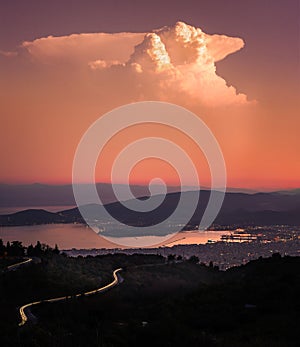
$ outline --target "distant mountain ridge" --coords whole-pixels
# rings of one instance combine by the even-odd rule
[[[37,208],[41,206],[72,206],[76,205],[71,184],[61,185],[52,185],[36,183],[32,184],[23,184],[17,185],[0,183],[0,207],[29,207],[36,206]],[[113,193],[112,194],[111,184],[103,183],[96,183],[97,189],[101,194],[106,204],[107,204],[117,201]],[[136,197],[141,197],[149,194],[148,186],[142,185],[132,185],[131,188]],[[244,188],[234,188],[228,187],[226,192],[253,194],[259,193],[258,191]],[[277,191],[273,192],[281,195],[300,195],[300,188],[297,189]],[[122,200],[128,200],[129,198],[125,191],[125,185],[119,184],[118,187],[121,192],[123,192]],[[179,192],[181,189],[177,186],[168,186],[168,192]],[[183,191],[197,190],[197,187],[183,187]],[[209,188],[203,187],[204,190]]]
[[[284,190],[280,190],[275,192],[275,193],[282,194],[295,195],[300,194],[300,188],[295,188],[297,189]]]
[[[220,212],[215,221],[216,224],[223,225],[272,225],[276,224],[295,225],[300,225],[300,194],[258,193],[254,194],[236,193],[226,193],[223,205]],[[146,226],[156,224],[170,215],[176,207],[181,194],[186,194],[187,198],[191,197],[191,194],[198,194],[194,191],[179,193],[171,193],[167,194],[160,208],[148,213],[131,211],[126,208],[119,202],[110,203],[103,206],[94,204],[88,205],[84,208],[90,209],[92,216],[96,210],[98,218],[105,220],[107,217],[104,210],[108,211],[110,214],[123,223],[135,226]],[[26,225],[56,223],[85,223],[77,207],[55,213],[37,209],[31,209],[7,215],[0,215],[0,226]],[[199,223],[204,212],[211,192],[203,190],[200,194],[200,198],[195,213],[185,228],[193,228]],[[185,206],[185,209],[191,209],[193,206]],[[159,199],[159,195],[153,198]]]
[[[18,207],[22,206],[26,207],[37,206],[74,206],[76,203],[74,198],[72,184],[60,185],[51,185],[36,183],[32,184],[24,184],[18,185],[0,184],[0,207]],[[107,183],[97,183],[96,185],[97,189],[105,203],[106,204],[118,201],[112,191],[112,185]],[[148,186],[142,185],[131,185],[131,189],[136,197],[140,197],[150,194]],[[127,185],[119,184],[115,186],[121,194],[122,200],[127,200],[130,198],[127,193]],[[169,192],[179,191],[181,189],[175,186],[171,186],[167,188]]]

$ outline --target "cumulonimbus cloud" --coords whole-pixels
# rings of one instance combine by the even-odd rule
[[[252,153],[254,132],[257,139],[256,120],[262,112],[260,106],[248,101],[246,95],[240,93],[222,77],[217,74],[216,63],[245,46],[242,39],[223,35],[210,35],[195,27],[179,22],[174,25],[157,29],[147,33],[83,33],[57,37],[46,37],[24,42],[13,52],[0,51],[1,76],[0,81],[0,97],[1,111],[4,120],[1,135],[4,150],[0,158],[4,164],[1,173],[2,180],[19,180],[20,171],[24,180],[39,180],[39,177],[50,177],[50,181],[69,180],[74,152],[82,135],[91,124],[102,115],[117,107],[134,102],[151,100],[164,101],[182,106],[196,114],[208,125],[218,140],[226,159],[231,163],[234,175],[242,170],[239,163],[244,161],[245,153]],[[103,174],[98,180],[108,181],[110,177]],[[243,84],[243,76],[236,82]],[[261,142],[265,143],[264,133]]]
[[[237,92],[233,86],[228,86],[225,80],[216,73],[216,62],[241,49],[244,45],[243,39],[221,35],[210,35],[205,33],[200,29],[178,21],[174,26],[164,27],[149,33],[112,33],[76,34],[60,37],[47,37],[28,42],[24,42],[21,47],[21,52],[28,54],[33,61],[48,64],[66,64],[77,67],[79,66],[86,67],[95,74],[103,81],[101,74],[105,73],[105,78],[110,80],[110,84],[123,85],[131,84],[132,90],[131,100],[155,99],[173,102],[181,98],[206,107],[229,105],[239,105],[248,103],[246,95]]]

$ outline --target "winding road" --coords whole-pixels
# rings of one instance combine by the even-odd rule
[[[30,307],[41,303],[48,302],[52,303],[55,302],[63,301],[73,297],[88,296],[99,293],[102,293],[112,288],[123,281],[122,277],[117,275],[122,269],[122,268],[119,268],[115,270],[114,269],[113,274],[114,280],[110,283],[104,286],[91,291],[70,296],[65,296],[56,298],[37,301],[23,305],[19,310],[20,315],[21,317],[21,321],[18,326],[22,326],[28,321],[29,317],[34,317],[30,311]]]

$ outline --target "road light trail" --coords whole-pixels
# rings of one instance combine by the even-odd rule
[[[20,315],[21,317],[21,321],[18,326],[23,326],[28,320],[28,314],[25,313],[25,310],[30,308],[32,306],[37,305],[43,302],[50,302],[50,303],[62,301],[74,297],[79,297],[83,295],[85,296],[89,296],[97,293],[101,293],[106,291],[112,288],[121,282],[117,274],[117,273],[123,269],[119,268],[115,270],[114,269],[113,274],[114,280],[110,283],[104,286],[91,291],[86,292],[82,294],[78,294],[71,296],[72,295],[50,299],[42,300],[30,303],[27,304],[22,306],[19,310]]]
[[[31,258],[29,258],[24,261],[8,266],[7,265],[7,269],[8,271],[12,271],[16,269],[20,266],[24,265],[33,261],[33,259]]]

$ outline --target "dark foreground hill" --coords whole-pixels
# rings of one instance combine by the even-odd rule
[[[0,289],[2,314],[5,319],[0,320],[0,344],[7,347],[24,346],[63,347],[130,346],[159,346],[248,347],[297,347],[300,337],[298,323],[300,304],[299,298],[300,282],[300,258],[285,257],[275,254],[270,258],[253,261],[245,265],[222,272],[212,266],[208,267],[189,261],[165,264],[161,256],[115,254],[104,256],[81,258],[67,258],[61,255],[54,255],[42,258],[41,263],[31,265],[14,272],[1,274]],[[17,324],[19,320],[17,306],[34,300],[75,293],[107,283],[111,280],[111,270],[123,265],[122,275],[124,282],[105,294],[68,300],[64,303],[41,304],[32,310],[37,319],[36,324],[18,328]]]

